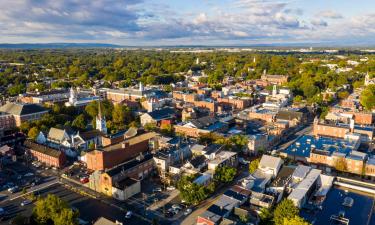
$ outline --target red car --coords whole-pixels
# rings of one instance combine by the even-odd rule
[[[89,182],[89,178],[87,177],[82,177],[81,179],[80,177],[80,181],[83,185],[84,184]]]

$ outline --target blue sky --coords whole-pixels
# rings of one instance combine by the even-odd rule
[[[264,44],[317,43],[324,45],[340,44],[345,45],[375,45],[375,2],[371,0],[187,0],[39,0],[0,0],[2,11],[0,15],[0,43],[36,43],[59,42],[95,42],[128,45],[241,45]]]

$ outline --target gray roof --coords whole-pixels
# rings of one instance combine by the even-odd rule
[[[41,106],[37,104],[32,104],[14,103],[8,103],[0,107],[0,112],[8,113],[14,115],[19,115],[19,116],[31,114],[35,113],[44,112],[48,111],[48,110]]]
[[[52,129],[51,127],[48,134],[48,138],[50,139],[62,141],[64,137],[64,134],[67,133],[69,135],[66,131],[67,130],[61,129],[60,129],[52,127]]]
[[[259,167],[266,167],[275,169],[279,166],[278,165],[282,163],[282,159],[280,158],[267,155],[263,155],[259,164]]]

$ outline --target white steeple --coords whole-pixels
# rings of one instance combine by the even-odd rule
[[[144,90],[144,88],[142,82],[139,82],[139,91],[143,92]]]
[[[76,94],[74,89],[73,88],[72,86],[70,89],[70,92],[69,103],[71,103],[71,105],[75,105],[74,104],[77,100]]]
[[[101,103],[99,100],[98,105],[98,114],[96,118],[96,129],[106,134],[107,134],[106,120],[104,115],[102,115],[101,108]]]

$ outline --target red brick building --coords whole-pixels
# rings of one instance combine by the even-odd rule
[[[102,149],[98,149],[87,153],[86,158],[87,168],[91,170],[102,170],[106,169],[111,168],[133,158],[137,156],[141,153],[149,151],[149,141],[158,135],[153,132],[149,133],[145,133],[126,140],[120,143],[113,145],[107,146]]]
[[[28,140],[24,142],[24,148],[27,153],[37,160],[50,166],[53,166],[59,168],[63,167],[66,161],[66,157],[64,153],[58,150],[42,145],[36,143]]]

